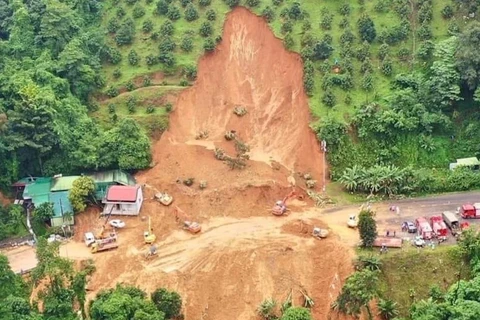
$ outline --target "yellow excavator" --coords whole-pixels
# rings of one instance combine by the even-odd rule
[[[149,215],[148,230],[149,231],[145,231],[144,234],[144,240],[146,244],[150,244],[154,243],[156,239],[156,235],[153,232],[153,230],[151,226],[151,219]]]

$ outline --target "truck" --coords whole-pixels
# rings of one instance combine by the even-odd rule
[[[109,236],[102,238],[98,238],[91,232],[86,232],[84,235],[84,241],[88,248],[89,247],[95,243],[104,244],[114,242],[116,242],[117,238],[117,237],[116,233],[112,232]]]
[[[446,211],[442,213],[442,216],[443,220],[448,227],[451,231],[453,236],[457,236],[461,234],[461,231],[458,219],[454,213],[450,211]]]
[[[462,205],[460,208],[460,211],[461,217],[465,219],[480,218],[480,203],[474,203],[473,205],[469,204]]]
[[[430,217],[430,221],[432,226],[433,231],[435,235],[438,239],[446,240],[446,239],[448,232],[447,226],[443,220],[442,216],[438,215],[436,215]]]
[[[94,253],[105,251],[118,248],[118,245],[116,241],[104,243],[103,244],[101,240],[97,241],[91,245],[91,252]]]
[[[426,219],[422,217],[416,219],[416,224],[418,233],[423,239],[428,240],[432,239],[433,233],[433,231],[430,225]]]

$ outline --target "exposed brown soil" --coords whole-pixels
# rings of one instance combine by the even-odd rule
[[[125,218],[128,227],[119,231],[119,249],[93,255],[97,268],[89,286],[92,298],[98,290],[123,282],[137,285],[149,292],[163,286],[176,290],[183,296],[185,319],[256,319],[255,311],[262,300],[272,297],[281,302],[292,288],[297,305],[301,299],[300,289],[304,290],[315,300],[314,319],[328,319],[330,305],[338,293],[344,280],[351,271],[351,251],[332,233],[328,239],[318,240],[310,236],[313,226],[327,227],[319,219],[318,210],[303,210],[312,204],[305,200],[293,199],[289,204],[291,211],[287,217],[273,217],[270,212],[271,206],[290,192],[294,183],[299,195],[306,199],[303,182],[298,173],[310,172],[316,180],[321,180],[322,171],[321,152],[314,134],[309,127],[310,115],[302,79],[302,63],[299,55],[285,51],[281,41],[274,37],[265,21],[243,8],[236,8],[226,17],[223,40],[215,52],[202,58],[198,67],[198,81],[180,94],[170,119],[170,128],[153,147],[155,167],[137,175],[137,180],[145,185],[142,217]],[[251,147],[250,158],[244,170],[232,170],[224,163],[215,159],[213,149],[219,146],[234,156],[233,142],[227,142],[223,137],[227,130],[236,130],[239,137]],[[193,220],[202,223],[202,232],[196,236],[181,230],[173,214],[173,205],[179,205]],[[142,256],[149,248],[143,242],[142,232],[147,229],[146,216],[150,216],[157,239],[158,256],[148,261]],[[83,233],[98,226],[98,213],[92,210],[79,216],[77,220],[79,242]],[[151,198],[157,190],[166,190],[175,197],[172,207],[164,207]],[[233,108],[238,105],[246,107],[249,113],[241,118],[233,114]],[[176,181],[194,177],[196,183],[190,188]],[[210,133],[205,140],[195,140],[195,136],[204,129]],[[199,190],[198,183],[201,179],[209,182],[206,190]]]

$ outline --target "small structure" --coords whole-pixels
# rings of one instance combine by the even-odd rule
[[[458,167],[468,167],[472,169],[473,170],[479,170],[480,168],[480,161],[475,157],[469,157],[471,158],[467,158],[457,159],[455,163],[450,163],[449,167],[451,171]]]
[[[105,205],[103,210],[102,215],[110,214],[115,215],[138,215],[140,211],[143,201],[143,193],[141,188],[139,185],[133,186],[125,186],[113,185],[108,188],[105,199],[102,201]]]
[[[380,247],[397,248],[401,248],[402,246],[402,239],[398,238],[381,237],[377,237],[374,242],[373,245],[375,247]]]
[[[108,170],[110,171],[98,172],[86,175],[93,179],[95,183],[96,188],[95,193],[95,198],[100,201],[101,201],[105,198],[108,188],[113,185],[133,186],[137,185],[136,184],[135,178],[131,175],[121,170]]]

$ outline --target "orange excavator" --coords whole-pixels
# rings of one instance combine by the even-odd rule
[[[296,193],[295,191],[291,191],[283,200],[280,200],[276,202],[272,209],[272,214],[276,216],[281,216],[285,214],[287,210],[287,208],[286,204],[288,200],[296,195]]]
[[[177,206],[176,207],[175,205],[174,210],[176,221],[181,221],[183,224],[183,229],[188,231],[193,234],[199,233],[201,230],[201,225],[196,222],[190,221],[190,220],[187,214]]]

